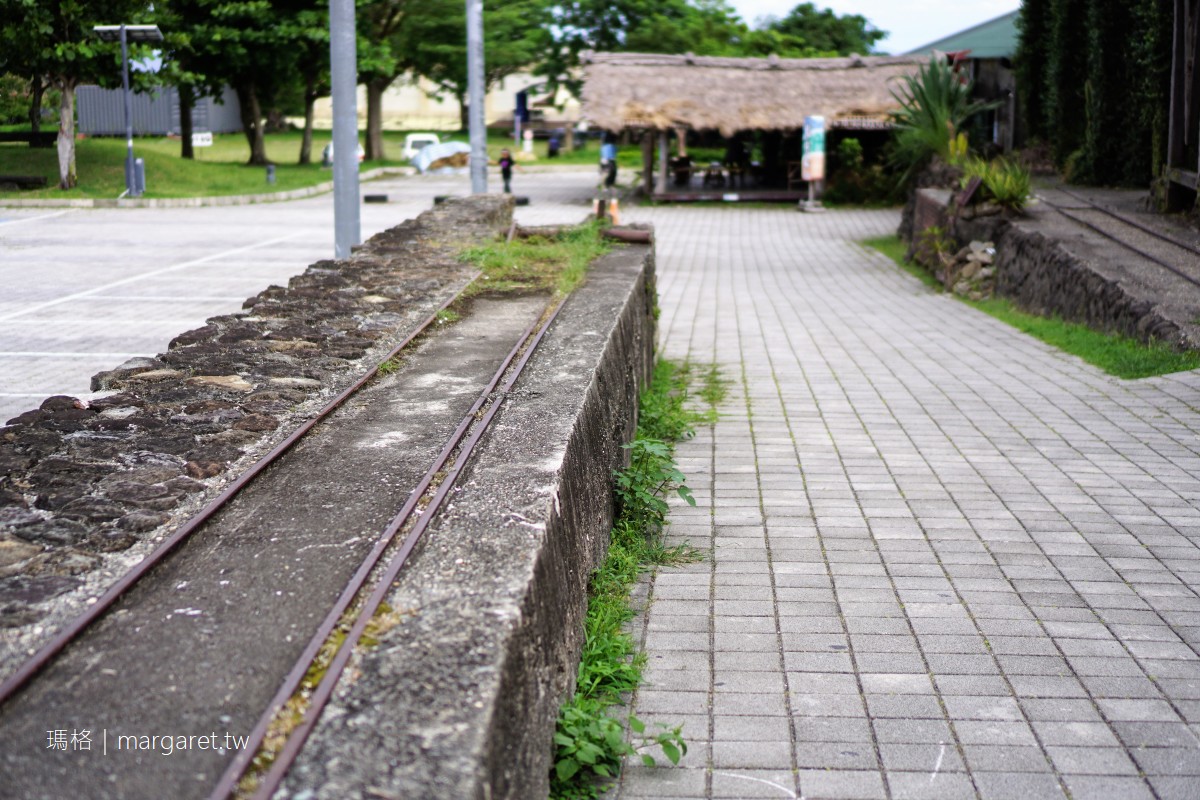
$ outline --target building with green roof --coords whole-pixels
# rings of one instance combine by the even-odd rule
[[[938,53],[965,54],[955,61],[964,64],[974,84],[974,97],[987,101],[1000,101],[997,108],[979,115],[972,137],[976,142],[990,140],[991,146],[1000,151],[1009,152],[1023,137],[1015,99],[1015,78],[1012,68],[1012,60],[1017,52],[1018,38],[1017,22],[1020,12],[1014,11],[909,51],[908,56]]]
[[[1017,21],[1020,11],[1014,11],[930,43],[912,50],[907,54],[916,55],[937,51],[949,53],[971,50],[969,57],[973,59],[991,59],[1012,58],[1016,52],[1018,41]]]

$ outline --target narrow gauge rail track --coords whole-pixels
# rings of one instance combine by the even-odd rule
[[[1087,198],[1063,188],[1054,189],[1087,206],[1087,209],[1077,209],[1061,205],[1043,198],[1046,203],[1061,215],[1121,245],[1194,285],[1200,288],[1200,247],[1167,234],[1128,215],[1094,202]],[[1187,253],[1189,258],[1194,259],[1195,269],[1190,272],[1179,267],[1160,257],[1122,239],[1110,230],[1070,211],[1095,211],[1126,226],[1133,228],[1169,244]]]
[[[245,744],[236,754],[208,797],[226,799],[236,788],[264,740],[277,713],[294,694],[333,630],[354,620],[313,693],[301,722],[294,728],[257,788],[254,798],[268,798],[277,789],[318,720],[358,642],[462,470],[564,304],[560,302],[526,328],[408,496],[406,502],[382,531],[264,710]],[[86,611],[68,623],[0,685],[0,707],[23,691],[59,655],[103,617],[140,581],[170,560],[181,546],[264,472],[374,378],[382,364],[396,357],[436,323],[440,313],[456,301],[461,293],[443,304],[371,369],[255,463],[91,604]],[[403,532],[403,541],[396,547],[396,537]]]

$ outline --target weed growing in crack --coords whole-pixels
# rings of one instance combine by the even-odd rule
[[[611,712],[641,684],[645,654],[636,652],[635,642],[624,627],[634,615],[629,592],[641,573],[656,566],[682,564],[698,560],[700,551],[686,545],[667,548],[661,540],[668,506],[663,496],[673,492],[690,504],[696,504],[673,458],[674,444],[693,435],[695,424],[711,422],[711,415],[687,409],[690,370],[667,361],[658,362],[650,385],[640,398],[638,433],[630,446],[630,466],[616,473],[617,514],[605,563],[591,578],[583,649],[574,696],[561,708],[555,734],[550,797],[559,800],[599,797],[606,780],[616,776],[625,756],[639,756],[648,767],[656,764],[655,751],[675,765],[688,751],[679,726],[656,725],[652,730],[634,716],[628,716],[628,726]],[[724,387],[715,368],[704,373],[701,397],[711,408],[719,400]]]

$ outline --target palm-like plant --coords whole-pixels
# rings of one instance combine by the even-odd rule
[[[935,56],[914,75],[904,76],[902,85],[891,93],[902,108],[892,113],[896,133],[893,160],[903,171],[902,181],[906,183],[936,155],[949,163],[955,161],[961,147],[961,130],[965,122],[974,114],[997,107],[997,102],[981,102],[971,100],[971,82],[963,79],[941,58]]]

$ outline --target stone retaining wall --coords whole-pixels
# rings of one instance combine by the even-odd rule
[[[1010,298],[1022,309],[1047,316],[1057,316],[1102,330],[1116,332],[1145,341],[1156,340],[1186,347],[1190,345],[1180,326],[1163,314],[1153,301],[1137,293],[1115,275],[1106,273],[1102,266],[1069,251],[1060,239],[1040,232],[1036,221],[995,217],[959,219],[948,213],[949,191],[919,188],[914,201],[909,242],[919,242],[920,232],[936,224],[946,230],[957,246],[964,246],[973,241],[990,241],[995,243],[995,290],[998,295]]]

